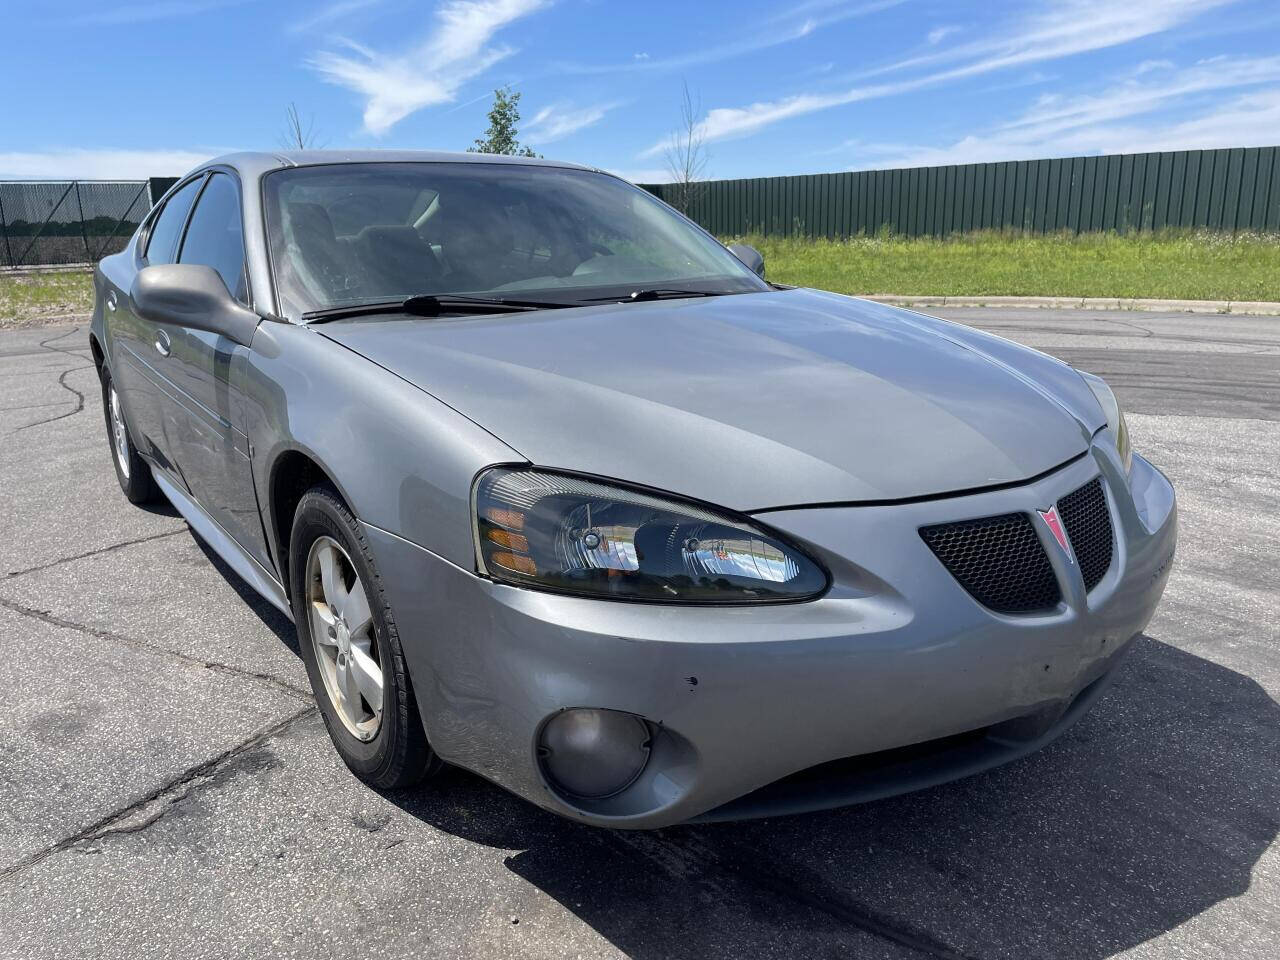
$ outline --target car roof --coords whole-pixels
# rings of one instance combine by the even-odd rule
[[[273,170],[295,167],[333,164],[364,163],[442,163],[493,163],[591,170],[596,168],[576,164],[536,158],[461,152],[388,150],[292,150],[230,153],[211,159],[196,169],[219,165],[231,167],[243,177],[255,179]]]

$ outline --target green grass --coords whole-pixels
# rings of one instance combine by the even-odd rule
[[[770,281],[824,289],[842,293],[969,296],[1047,296],[1280,301],[1280,235],[1235,235],[1210,233],[1104,234],[1029,236],[987,232],[962,235],[946,239],[893,237],[886,234],[840,241],[755,237],[735,238],[754,245],[764,256]]]
[[[944,239],[895,237],[884,234],[841,241],[743,237],[764,254],[770,280],[846,293],[969,296],[1032,295],[1091,297],[1280,301],[1280,235],[1169,233],[1028,236],[994,233],[975,233]],[[0,326],[41,323],[56,318],[88,314],[92,306],[91,274],[83,270],[0,276]]]
[[[92,275],[84,270],[33,273],[20,275],[0,274],[0,326],[12,326],[46,322],[56,318],[89,314],[92,308]]]

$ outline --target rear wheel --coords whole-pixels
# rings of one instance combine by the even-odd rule
[[[348,508],[332,490],[317,486],[303,495],[297,508],[290,541],[289,562],[292,601],[302,655],[314,693],[334,745],[350,769],[363,781],[383,790],[414,785],[444,766],[429,746],[421,723],[396,625],[362,531]]]
[[[120,487],[128,500],[135,505],[148,502],[156,498],[158,492],[153,480],[149,465],[139,455],[131,439],[125,418],[121,399],[109,370],[104,366],[100,372],[104,411],[114,467]]]

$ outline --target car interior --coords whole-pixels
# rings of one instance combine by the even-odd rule
[[[505,292],[568,290],[709,277],[723,273],[682,225],[673,225],[670,213],[635,189],[603,175],[584,175],[599,182],[584,190],[580,180],[570,188],[558,186],[547,176],[464,176],[455,172],[440,175],[318,174],[291,179],[278,188],[272,214],[276,250],[275,271],[287,313],[298,313],[334,305],[444,294],[500,296]],[[652,240],[660,232],[664,243]]]
[[[391,299],[421,294],[507,291],[533,287],[586,286],[615,274],[629,278],[664,275],[664,265],[623,254],[628,239],[551,200],[501,186],[452,184],[447,193],[426,187],[407,193],[397,185],[355,192],[301,187],[282,203],[283,232],[288,256],[280,268],[293,272],[292,280],[317,303]]]

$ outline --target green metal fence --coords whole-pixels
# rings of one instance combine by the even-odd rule
[[[840,238],[888,229],[899,235],[919,236],[987,229],[1024,231],[1033,233],[1152,230],[1174,227],[1235,231],[1278,231],[1280,225],[1280,147],[1264,147],[1098,156],[704,182],[687,214],[718,236],[754,234]],[[675,196],[673,185],[644,185],[664,201]]]

